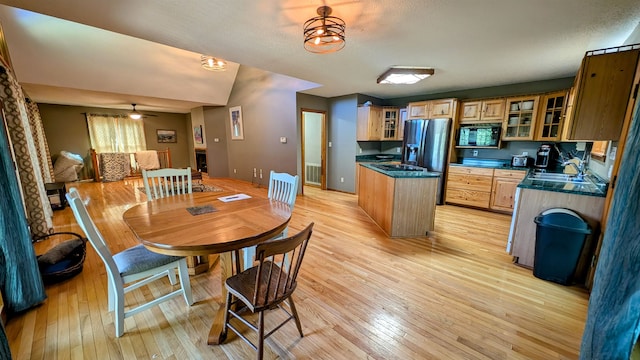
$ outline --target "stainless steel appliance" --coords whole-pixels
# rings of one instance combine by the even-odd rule
[[[535,167],[540,168],[546,168],[551,167],[552,163],[552,157],[553,151],[550,145],[544,144],[539,147],[536,156]]]
[[[511,166],[514,167],[527,167],[529,163],[529,157],[525,155],[513,155],[512,157]]]
[[[451,128],[452,119],[444,118],[438,119],[418,119],[408,120],[405,122],[402,154],[402,163],[425,168],[429,171],[442,173],[439,180],[436,202],[438,204],[443,204],[444,184]]]

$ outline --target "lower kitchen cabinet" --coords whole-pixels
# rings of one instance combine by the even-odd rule
[[[446,189],[445,203],[457,204],[485,208],[489,208],[491,196],[494,169],[490,168],[483,168],[459,166],[449,166]]]
[[[516,189],[518,185],[526,175],[526,171],[514,170],[507,170],[495,169],[494,171],[492,189],[490,207],[493,210],[512,212],[514,207]]]

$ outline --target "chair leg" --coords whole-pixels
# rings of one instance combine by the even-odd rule
[[[264,311],[260,311],[259,313],[258,326],[258,339],[257,354],[257,358],[258,360],[262,360],[263,358],[264,342]]]
[[[229,313],[230,307],[231,309],[232,297],[233,295],[229,292],[227,290],[227,295],[225,304],[224,323],[222,333],[220,337],[221,339],[220,344],[224,342],[226,340],[228,328],[228,324],[230,319]]]
[[[171,285],[176,285],[177,283],[175,272],[175,269],[169,269],[171,270],[167,270],[167,275],[169,279]]]
[[[184,258],[179,261],[178,266],[178,271],[182,290],[184,298],[186,302],[189,306],[193,304],[192,289],[191,291],[190,281],[186,260]],[[168,270],[172,273],[175,271],[172,269]],[[174,277],[175,279],[175,272]]]
[[[108,281],[107,285],[108,295],[108,311],[110,312],[114,310],[115,309],[114,288],[114,281],[110,275],[108,273],[107,278],[107,282]]]
[[[115,309],[114,313],[115,317],[115,321],[114,323],[115,327],[116,337],[121,337],[124,333],[124,321],[125,317],[124,302],[124,291],[114,291],[114,305]]]
[[[301,322],[300,322],[296,308],[294,304],[293,298],[290,296],[288,300],[293,317],[294,315],[294,320],[295,322],[301,337],[303,337],[304,336],[302,331]]]

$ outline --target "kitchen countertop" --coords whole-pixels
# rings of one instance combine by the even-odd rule
[[[399,154],[395,155],[389,154],[377,154],[375,155],[357,155],[356,158],[356,162],[384,162],[397,161],[401,161],[401,155]]]
[[[511,160],[493,159],[476,159],[462,158],[459,162],[455,163],[451,163],[448,165],[455,166],[464,166],[486,168],[491,168],[509,170],[514,170],[527,171],[530,169],[527,167],[517,167],[511,166]]]
[[[394,164],[381,162],[383,163],[361,163],[360,165],[393,178],[439,178],[441,175],[441,173],[428,171],[425,169],[422,171],[407,171],[399,170],[386,170],[378,166],[381,165],[396,165]],[[417,166],[413,168],[418,168]]]

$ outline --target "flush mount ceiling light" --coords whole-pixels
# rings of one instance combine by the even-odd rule
[[[223,60],[215,57],[206,55],[202,55],[201,58],[201,64],[203,68],[212,71],[225,71],[226,69],[226,61]]]
[[[131,119],[138,120],[142,118],[142,114],[136,110],[136,104],[132,104],[133,110],[130,114],[129,112],[129,116]]]
[[[304,23],[303,32],[305,49],[310,52],[323,54],[335,52],[341,50],[345,45],[345,23],[341,18],[330,16],[332,9],[327,6],[322,6],[317,9],[318,16],[311,18]]]
[[[434,74],[434,68],[418,67],[391,67],[377,79],[377,83],[382,84],[414,84]]]

